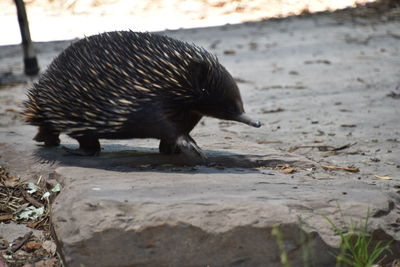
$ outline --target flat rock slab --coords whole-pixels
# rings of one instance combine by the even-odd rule
[[[370,207],[375,227],[384,222],[378,218],[393,210],[393,204],[386,194],[376,187],[361,184],[354,180],[340,181],[332,179],[316,180],[305,175],[308,171],[288,175],[272,170],[259,171],[240,169],[228,171],[205,167],[176,167],[171,170],[117,171],[75,167],[61,167],[56,169],[57,178],[65,187],[54,205],[53,214],[54,230],[60,242],[67,266],[89,265],[94,263],[98,266],[184,266],[242,266],[281,266],[276,240],[271,231],[276,225],[282,231],[285,247],[293,266],[302,266],[302,256],[308,248],[313,257],[309,259],[317,266],[334,266],[335,260],[330,254],[339,243],[327,221],[319,213],[339,222],[351,219],[361,221]]]

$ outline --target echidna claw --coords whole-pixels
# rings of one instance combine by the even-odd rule
[[[187,136],[183,136],[179,138],[178,139],[176,143],[177,147],[179,147],[182,153],[186,154],[191,155],[195,154],[196,156],[201,158],[204,161],[206,161],[207,157],[201,149],[195,142],[191,137]]]

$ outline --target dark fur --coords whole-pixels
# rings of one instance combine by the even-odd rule
[[[138,33],[127,31],[100,34],[85,38],[72,44],[58,56],[28,93],[28,99],[25,103],[24,119],[30,124],[39,126],[39,131],[34,139],[49,146],[59,145],[59,133],[65,133],[79,141],[80,149],[90,154],[98,153],[100,146],[98,139],[154,138],[161,139],[160,151],[166,153],[178,152],[177,141],[182,136],[189,142],[195,143],[189,134],[203,115],[224,119],[230,119],[244,112],[241,97],[236,84],[231,76],[215,57],[203,49],[193,45],[167,37],[148,33]]]

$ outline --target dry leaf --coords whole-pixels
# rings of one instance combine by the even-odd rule
[[[384,176],[374,175],[376,178],[386,180],[393,180],[393,178],[388,176]]]
[[[326,170],[344,170],[350,172],[359,172],[359,168],[353,167],[345,167],[330,165],[322,165],[322,168]]]
[[[353,128],[357,126],[354,124],[343,124],[339,126],[342,126],[340,127],[349,128]]]
[[[34,241],[30,241],[26,243],[22,248],[24,250],[28,252],[31,252],[36,250],[42,247],[42,243],[40,242]]]
[[[47,241],[44,241],[42,247],[48,252],[53,255],[55,254],[57,246],[56,245],[53,241],[49,240],[45,240]]]
[[[4,110],[7,112],[11,112],[19,114],[21,111],[18,110],[14,108],[8,108]]]
[[[19,178],[16,176],[7,176],[9,177],[5,177],[4,181],[4,185],[7,187],[14,187],[18,185],[19,183]]]
[[[235,50],[224,50],[223,54],[224,53],[226,55],[231,55],[236,53]]]
[[[284,168],[286,169],[282,169],[281,172],[287,174],[293,173],[297,171],[293,168]]]
[[[286,110],[280,107],[277,108],[273,109],[262,109],[261,112],[265,114],[266,113],[276,113],[285,111]]]
[[[281,169],[287,168],[291,167],[287,164],[279,164],[274,167],[277,169]]]
[[[291,165],[285,164],[281,165],[277,165],[275,168],[280,170],[283,173],[288,174],[296,172],[297,171],[293,168],[289,166]]]
[[[261,171],[266,169],[268,168],[264,166],[260,166],[260,167],[253,168],[256,170]]]
[[[13,215],[11,214],[3,214],[5,215],[0,215],[0,222],[5,221],[11,220],[13,217]]]
[[[33,220],[33,221],[39,218],[43,215],[45,211],[45,207],[44,206],[37,208],[36,208],[33,206],[28,206],[28,207],[21,211],[16,214],[16,218],[19,220]]]

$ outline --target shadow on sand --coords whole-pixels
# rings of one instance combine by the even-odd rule
[[[208,158],[204,162],[202,159],[182,154],[176,155],[164,155],[159,153],[157,149],[151,148],[135,147],[123,145],[109,145],[105,144],[99,156],[91,157],[76,156],[67,153],[62,147],[50,148],[38,147],[33,154],[40,162],[57,163],[63,166],[70,166],[110,170],[127,171],[125,172],[144,170],[173,171],[189,171],[198,170],[198,167],[208,167],[216,171],[220,171],[224,169],[242,169],[241,171],[249,172],[258,170],[261,168],[269,169],[274,168],[278,165],[286,164],[300,168],[309,168],[315,166],[313,162],[295,155],[286,153],[284,154],[277,151],[269,151],[265,154],[239,154],[223,151],[208,150],[204,151]],[[78,148],[75,146],[69,145],[68,148]]]

